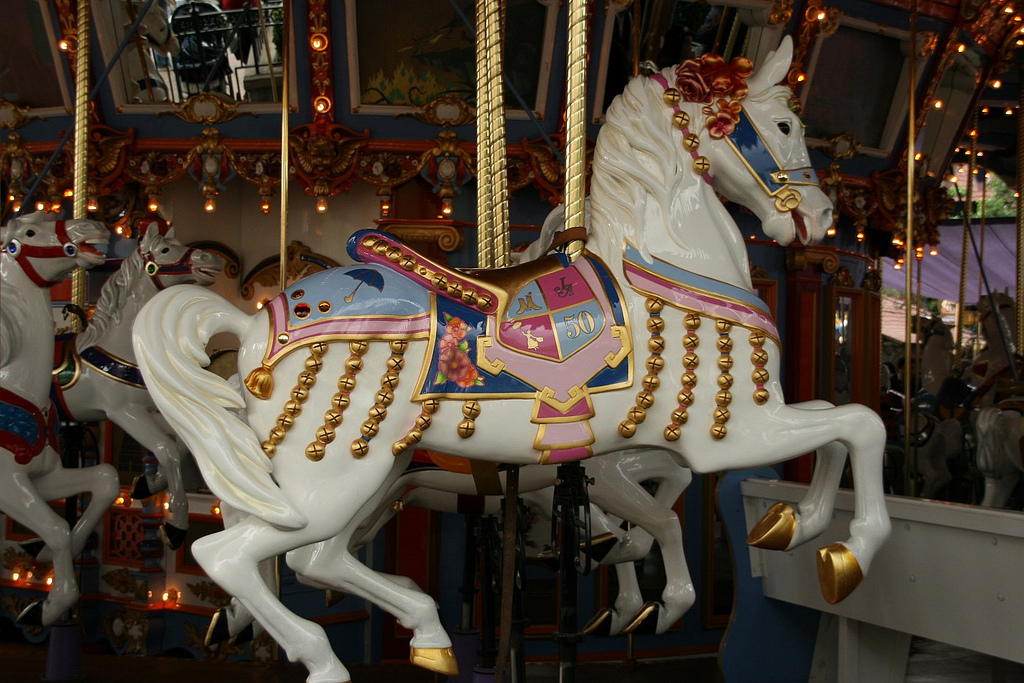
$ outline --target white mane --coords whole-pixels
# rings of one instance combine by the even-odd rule
[[[681,173],[678,131],[673,131],[668,109],[662,99],[662,88],[648,77],[637,77],[632,80],[610,106],[595,149],[591,190],[593,202],[593,231],[591,236],[597,251],[608,257],[621,253],[622,239],[628,239],[644,250],[641,238],[646,220],[647,204],[653,200],[661,215],[667,217],[680,183],[695,180],[693,173]],[[666,78],[674,79],[673,67],[663,71]],[[702,117],[693,116],[695,123]]]
[[[81,350],[94,345],[104,338],[110,329],[114,329],[122,323],[122,315],[125,302],[140,278],[144,276],[144,262],[137,249],[133,249],[130,255],[124,259],[121,268],[103,284],[100,296],[88,326],[77,337],[77,348]]]

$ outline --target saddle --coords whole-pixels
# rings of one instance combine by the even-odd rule
[[[533,398],[535,403],[531,421],[539,426],[533,447],[542,452],[542,463],[590,457],[594,438],[588,420],[595,415],[590,394],[632,384],[631,364],[622,362],[633,352],[625,310],[613,279],[602,261],[589,254],[571,264],[562,254],[497,271],[461,271],[436,263],[406,247],[387,234],[366,229],[350,237],[348,250],[353,259],[403,276],[433,296],[433,312],[428,339],[428,354],[414,399]]]

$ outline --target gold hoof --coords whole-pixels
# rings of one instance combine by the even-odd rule
[[[781,503],[776,503],[765,514],[762,518],[750,531],[747,538],[748,545],[764,549],[775,550],[787,550],[794,536],[796,527],[795,510],[789,504]]]
[[[630,623],[623,628],[621,634],[628,634],[632,633],[652,615],[658,613],[659,605],[657,602],[650,601],[643,605],[634,616]]]
[[[457,661],[452,647],[446,648],[412,648],[410,654],[410,660],[412,664],[448,676],[457,676],[459,672]]]
[[[611,608],[606,608],[593,616],[584,627],[582,631],[585,635],[609,635],[611,622],[614,613]]]
[[[212,616],[211,621],[206,631],[204,638],[204,647],[209,648],[213,642],[213,639],[217,630],[218,623],[223,615],[223,609],[217,609]]]
[[[818,549],[817,568],[820,587],[824,599],[830,604],[836,604],[849,595],[859,585],[863,578],[863,574],[855,556],[848,548],[840,543],[835,543]]]

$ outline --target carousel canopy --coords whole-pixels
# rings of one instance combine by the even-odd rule
[[[975,304],[985,293],[985,285],[981,275],[982,267],[990,290],[1013,294],[1016,286],[1016,224],[1006,219],[986,223],[983,227],[975,223],[971,229],[974,247],[968,239],[968,266],[966,282],[966,304]],[[934,256],[927,254],[914,271],[914,292],[920,277],[920,291],[923,296],[956,302],[959,298],[961,260],[964,229],[962,222],[944,224],[939,227],[941,245]],[[892,258],[883,258],[883,286],[901,290],[905,288],[905,271],[895,269]]]

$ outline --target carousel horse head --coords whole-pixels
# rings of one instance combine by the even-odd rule
[[[180,51],[180,44],[172,29],[169,19],[169,10],[167,0],[157,0],[147,13],[139,27],[139,34],[145,38],[150,47],[164,55],[171,56],[177,56]],[[145,0],[131,0],[133,18],[145,6]]]
[[[1001,345],[1000,327],[1011,336],[1015,334],[1016,322],[1016,307],[1014,299],[1005,293],[995,292],[988,296],[984,296],[979,299],[977,306],[978,313],[984,335],[989,346],[997,344]]]
[[[748,59],[739,57],[729,62],[711,53],[648,76],[635,77],[609,108],[595,155],[595,169],[602,166],[603,201],[617,202],[626,218],[615,222],[636,243],[638,235],[629,234],[630,226],[649,224],[653,218],[671,226],[670,237],[684,246],[678,231],[687,229],[682,220],[708,199],[707,188],[750,209],[761,220],[766,234],[785,246],[796,240],[808,245],[820,241],[833,221],[833,205],[819,187],[804,141],[804,126],[791,106],[792,92],[782,84],[792,60],[792,42],[787,36],[755,73]],[[631,191],[627,177],[635,178],[643,192]]]
[[[64,279],[65,275],[76,268],[87,268],[104,263],[105,253],[96,247],[109,243],[109,231],[102,222],[86,219],[50,220],[44,212],[36,212],[27,216],[13,218],[0,229],[0,246],[5,254],[14,259],[33,282],[39,286],[52,286]]]
[[[144,40],[135,39],[120,62],[125,66],[130,100],[137,103],[150,102],[165,102],[168,98],[167,86],[160,75],[153,54],[154,50],[163,56],[176,57],[180,52],[180,45],[170,23],[167,0],[157,0],[146,13],[138,27],[138,36]],[[145,6],[145,0],[126,0],[122,7],[124,28],[128,29]]]
[[[138,251],[144,263],[144,270],[158,290],[177,284],[191,283],[206,286],[212,284],[225,267],[224,258],[210,252],[181,244],[175,237],[173,228],[159,229],[154,222],[144,233],[139,240]]]

